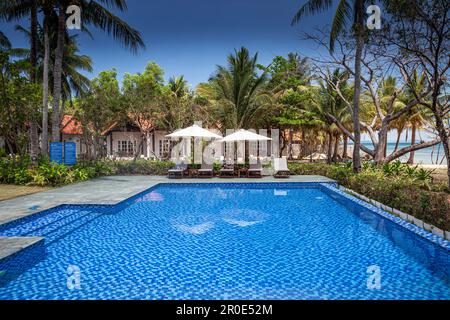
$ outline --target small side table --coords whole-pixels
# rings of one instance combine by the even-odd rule
[[[238,170],[238,178],[245,177],[249,176],[248,175],[248,169],[246,168],[242,168]]]
[[[198,169],[189,169],[189,177],[194,178],[198,178],[199,173]]]

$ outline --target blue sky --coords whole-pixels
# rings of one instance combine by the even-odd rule
[[[225,64],[227,55],[240,46],[247,46],[253,53],[258,51],[260,58],[259,63],[268,64],[275,55],[285,55],[291,51],[309,55],[313,53],[312,48],[300,38],[303,31],[310,31],[315,27],[325,27],[332,15],[332,10],[325,15],[305,19],[302,25],[291,27],[290,22],[293,15],[304,1],[294,0],[156,0],[147,1],[137,0],[128,0],[128,11],[117,15],[141,32],[147,48],[134,55],[103,33],[93,29],[94,39],[81,34],[80,41],[81,53],[91,56],[94,62],[94,73],[87,75],[92,78],[100,71],[113,67],[117,68],[120,77],[126,72],[141,72],[148,61],[156,61],[165,71],[166,78],[175,75],[184,75],[192,87],[206,80],[214,72],[216,64]],[[28,46],[22,35],[14,31],[14,23],[7,24],[1,23],[0,30],[6,32],[15,47]],[[27,19],[17,23],[28,24]]]
[[[116,12],[119,16],[141,32],[147,48],[134,55],[101,31],[92,28],[93,39],[80,33],[80,52],[93,57],[94,71],[86,76],[92,78],[101,71],[114,67],[118,70],[119,79],[126,72],[134,73],[143,71],[148,61],[156,61],[164,70],[166,79],[172,76],[184,75],[192,88],[208,79],[218,64],[222,65],[226,63],[226,56],[236,48],[243,46],[249,48],[252,53],[259,52],[259,63],[267,65],[275,55],[285,55],[289,52],[297,52],[303,55],[310,56],[317,54],[316,49],[311,43],[301,40],[303,32],[313,32],[315,28],[327,28],[333,16],[333,9],[320,15],[305,18],[301,24],[293,27],[289,24],[296,11],[305,1],[301,0],[155,0],[148,1],[137,0],[128,0],[128,10],[123,13]],[[15,23],[0,23],[0,29],[7,34],[15,47],[28,47],[25,37],[13,30]],[[395,140],[395,132],[390,132],[390,141]],[[22,20],[17,23],[27,25],[29,20]],[[362,140],[369,140],[365,134]]]

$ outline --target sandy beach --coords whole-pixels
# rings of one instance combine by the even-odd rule
[[[420,164],[419,167],[429,170],[433,170],[433,176],[435,180],[435,182],[439,182],[446,183],[448,178],[447,173],[447,166],[445,165],[438,165],[424,164]]]

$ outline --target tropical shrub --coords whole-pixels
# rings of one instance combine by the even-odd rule
[[[357,175],[353,173],[351,164],[333,164],[331,165],[319,163],[290,163],[289,166],[292,174],[299,175],[320,175],[328,177],[335,180],[340,184],[361,194],[393,208],[403,211],[424,221],[446,230],[450,230],[450,196],[444,184],[433,184],[432,171],[421,168],[411,167],[397,162],[377,167],[370,162],[363,163],[363,169],[361,173]]]
[[[87,180],[99,176],[112,174],[113,172],[110,165],[100,162],[81,163],[75,166],[70,167],[54,163],[50,163],[48,159],[44,158],[40,159],[37,165],[33,166],[28,157],[8,157],[0,159],[0,183],[24,185],[51,186],[58,186]]]
[[[169,161],[159,161],[139,159],[135,161],[114,161],[106,162],[110,167],[114,174],[121,175],[166,175],[168,170],[174,166],[174,163]]]

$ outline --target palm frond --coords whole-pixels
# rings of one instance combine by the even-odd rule
[[[333,2],[333,0],[309,0],[300,8],[294,16],[292,20],[291,25],[294,25],[298,23],[303,17],[307,15],[311,15],[322,12],[327,10],[332,6]]]
[[[107,34],[112,35],[114,39],[121,41],[125,47],[130,49],[135,54],[139,48],[145,48],[145,45],[139,32],[128,25],[128,24],[94,1],[86,2],[88,1],[84,1],[84,6],[82,12],[82,21],[87,24],[91,24],[106,32]]]
[[[347,0],[340,0],[333,19],[330,35],[330,49],[332,53],[334,50],[334,45],[337,38],[341,34],[345,27],[346,22],[351,19],[352,9]]]
[[[106,4],[108,6],[114,7],[120,10],[121,11],[126,11],[127,9],[127,7],[126,0],[97,0],[98,2]]]
[[[11,48],[11,43],[8,38],[4,33],[0,31],[0,49],[7,49],[7,50]]]
[[[32,7],[35,0],[10,0],[6,1],[0,1],[0,20],[10,21],[19,20],[29,15]]]

